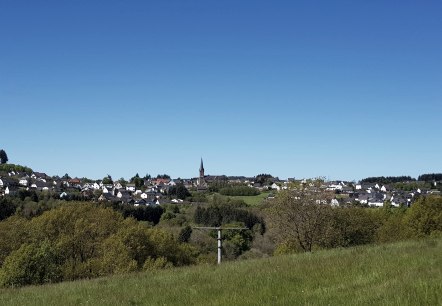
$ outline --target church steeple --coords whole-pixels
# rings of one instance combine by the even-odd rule
[[[199,167],[200,178],[204,178],[204,170],[203,161],[201,157],[200,169]]]
[[[199,191],[203,191],[207,189],[207,184],[205,181],[204,167],[202,157],[201,160],[199,171],[199,177],[197,181],[197,190]]]

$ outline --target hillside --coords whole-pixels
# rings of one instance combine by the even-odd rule
[[[377,304],[400,305],[442,305],[442,238],[432,240],[410,241],[387,245],[358,247],[347,249],[325,251],[309,254],[290,255],[257,260],[241,261],[225,263],[221,266],[198,266],[96,279],[17,289],[0,289],[0,305],[7,305],[192,305],[297,305],[301,304],[320,305],[328,304],[339,305]]]

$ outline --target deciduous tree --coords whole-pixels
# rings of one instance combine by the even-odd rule
[[[270,219],[283,241],[293,241],[297,243],[301,249],[307,252],[311,252],[314,246],[320,244],[321,240],[326,234],[330,225],[331,208],[328,204],[332,197],[332,194],[326,191],[322,187],[323,180],[311,180],[293,187],[293,189],[280,192],[277,198],[272,203],[270,209]]]

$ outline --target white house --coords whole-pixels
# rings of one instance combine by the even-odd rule
[[[102,191],[102,192],[106,194],[109,193],[109,189],[105,186],[103,186]]]
[[[134,192],[136,189],[136,188],[135,184],[127,184],[126,186],[126,190]]]
[[[280,185],[279,187],[276,183],[273,183],[271,186],[271,188],[277,190],[278,192],[281,188]]]
[[[23,186],[27,186],[28,184],[28,177],[23,177],[19,180],[19,184]]]

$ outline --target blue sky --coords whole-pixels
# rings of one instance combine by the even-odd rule
[[[10,162],[25,165],[48,174],[100,178],[108,174],[115,178],[129,178],[136,173],[154,175],[165,172],[173,177],[193,177],[198,175],[199,159],[203,157],[207,174],[245,175],[250,176],[265,172],[281,178],[325,176],[330,179],[356,180],[370,176],[410,175],[414,177],[423,173],[442,172],[441,151],[442,85],[442,5],[440,1],[212,1],[39,1],[1,0],[0,5],[0,147],[7,152]]]

